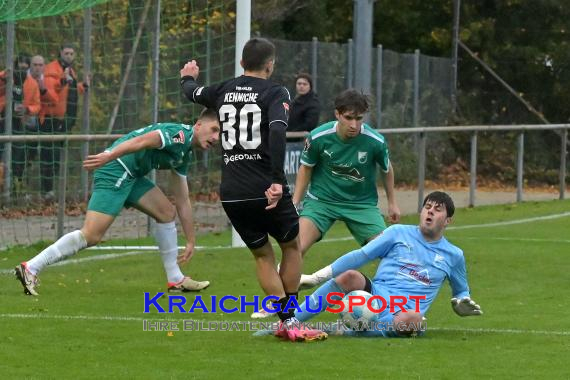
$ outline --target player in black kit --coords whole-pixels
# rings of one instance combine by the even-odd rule
[[[253,38],[244,45],[241,62],[245,74],[217,85],[203,87],[195,83],[200,70],[195,60],[188,62],[180,72],[182,89],[188,100],[217,109],[221,127],[220,138],[222,145],[222,176],[220,188],[220,195],[223,207],[231,222],[256,259],[258,281],[266,294],[280,297],[274,307],[279,309],[278,314],[281,320],[276,336],[293,341],[309,341],[326,339],[326,333],[299,325],[294,316],[294,309],[286,310],[285,305],[292,305],[290,298],[297,298],[302,262],[298,237],[299,227],[298,215],[293,205],[283,170],[284,163],[288,114],[290,99],[288,91],[283,87],[268,80],[273,72],[275,61],[275,46],[264,38]],[[279,274],[275,268],[275,256],[267,235],[276,238],[282,251],[282,261]]]

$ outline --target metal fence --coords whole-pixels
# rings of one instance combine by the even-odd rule
[[[73,63],[78,82],[84,81],[87,76],[92,77],[88,91],[77,97],[77,115],[64,115],[70,121],[70,133],[126,133],[150,124],[158,120],[192,123],[203,107],[190,104],[181,93],[179,85],[179,70],[190,59],[197,59],[201,68],[200,82],[206,84],[227,79],[234,75],[235,25],[235,1],[219,0],[142,0],[128,2],[110,1],[87,8],[56,15],[18,20],[0,24],[0,71],[14,73],[13,62],[16,57],[25,53],[30,56],[41,55],[47,64],[58,59],[60,47],[64,43],[74,45],[76,57]],[[52,160],[44,158],[37,146],[15,147],[9,145],[0,147],[0,182],[4,183],[1,202],[4,207],[12,207],[40,196],[39,176],[50,177],[36,167],[41,159],[48,167]],[[14,118],[9,116],[13,106],[10,75],[6,82],[6,114],[0,115],[0,134],[13,135],[33,132],[41,133],[41,122],[24,132],[13,127]],[[71,195],[86,200],[90,184],[84,172],[76,168],[69,171],[69,183],[76,185]],[[68,153],[71,163],[79,163],[89,150],[100,149],[85,144],[71,144]],[[15,167],[26,167],[22,176],[15,176]],[[53,2],[53,11],[60,9],[66,4]],[[21,153],[12,157],[12,152],[25,150],[25,159]]]
[[[511,181],[516,188],[516,201],[524,201],[525,175],[525,159],[532,155],[533,151],[525,151],[525,135],[558,129],[561,133],[558,146],[551,149],[558,152],[559,160],[552,166],[559,166],[557,171],[559,199],[564,199],[568,175],[566,143],[570,124],[552,125],[427,127],[386,129],[379,131],[386,135],[388,141],[417,139],[417,149],[397,150],[391,156],[397,179],[399,170],[406,165],[413,167],[417,181],[415,185],[417,191],[418,209],[423,201],[425,185],[436,179],[438,175],[445,174],[449,166],[436,159],[440,152],[450,147],[443,146],[442,141],[452,141],[451,135],[461,136],[454,141],[463,145],[467,157],[456,156],[456,162],[464,162],[463,168],[454,168],[453,172],[467,182],[469,187],[469,205],[476,206],[477,170],[477,163],[485,159],[481,141],[490,136],[495,139],[506,133],[513,133],[517,136],[516,143],[508,147],[509,155],[508,160],[513,162],[515,174]],[[18,244],[29,244],[41,240],[50,240],[81,226],[85,205],[72,202],[77,191],[76,185],[67,181],[69,171],[78,170],[79,163],[72,159],[65,153],[66,159],[60,169],[59,184],[59,201],[49,210],[44,209],[34,212],[33,201],[21,206],[19,214],[14,207],[11,212],[5,209],[0,221],[0,247]],[[228,227],[228,222],[219,203],[213,193],[203,193],[201,197],[194,195],[195,220],[200,231],[219,231]],[[146,237],[148,219],[138,212],[123,212],[109,232],[108,238],[120,238],[124,239]],[[93,145],[106,145],[108,140],[118,137],[106,135],[92,136],[78,135],[60,136],[0,136],[0,143],[7,141],[15,141],[26,142],[44,140],[59,140],[65,142],[66,152],[72,144],[88,141]],[[207,170],[210,174],[210,178],[219,178],[206,186],[215,186],[219,183],[220,167],[219,152],[213,151],[208,160],[193,166],[189,175],[190,188],[204,185],[195,182],[203,177],[195,174],[202,170]],[[286,157],[286,169],[289,181],[294,182],[298,160],[302,146],[297,142],[292,144]],[[165,176],[169,173],[159,172],[157,179],[158,185],[166,183]],[[439,149],[428,149],[431,143],[439,144]],[[410,162],[403,157],[414,155],[414,159]],[[298,133],[289,133],[290,137],[298,136]],[[499,178],[505,173],[496,173]]]
[[[398,53],[378,46],[372,49],[374,60],[367,75],[371,77],[373,104],[370,123],[376,128],[396,128],[435,125],[447,125],[450,117],[451,75],[451,60],[447,58],[433,57],[421,54],[417,49],[414,54]],[[277,49],[277,60],[276,69],[272,79],[283,84],[291,90],[295,89],[294,78],[298,72],[307,72],[313,76],[314,88],[322,104],[321,121],[328,121],[334,119],[334,98],[343,90],[354,85],[354,55],[359,53],[354,51],[352,39],[343,44],[339,43],[320,42],[314,37],[312,41],[301,42],[273,39]]]
[[[189,58],[196,58],[203,70],[199,82],[209,84],[232,77],[234,68],[234,27],[231,15],[235,1],[165,0],[158,2],[148,1],[130,3],[126,12],[118,2],[110,2],[67,14],[19,21],[0,28],[0,61],[10,66],[14,55],[22,51],[44,55],[47,62],[55,58],[59,44],[65,40],[78,43],[78,70],[93,75],[93,82],[88,95],[79,107],[78,119],[73,133],[125,133],[155,121],[189,121],[200,111],[181,97],[178,75],[179,68]],[[451,62],[448,58],[431,57],[416,51],[412,54],[403,54],[384,49],[379,45],[373,49],[373,61],[368,74],[372,83],[373,107],[369,122],[386,133],[396,174],[396,184],[418,188],[430,182],[469,186],[469,166],[473,161],[473,137],[464,131],[410,129],[438,125],[447,125],[450,118]],[[0,140],[6,153],[0,167],[2,194],[0,201],[0,246],[31,243],[44,239],[51,240],[80,223],[89,191],[90,179],[80,165],[87,152],[100,152],[115,136],[108,135],[95,138],[78,135],[58,137],[65,140],[64,160],[59,172],[55,204],[47,204],[40,193],[41,172],[38,156],[38,141],[51,137],[14,135],[8,129]],[[522,137],[507,128],[491,131],[483,127],[476,137],[480,174],[506,184],[520,185],[521,178],[528,177],[541,184],[555,185],[559,177],[558,151],[548,147],[558,145],[558,137],[546,127],[527,132],[526,148],[534,153],[522,156]],[[315,89],[323,106],[320,121],[325,122],[334,119],[333,100],[342,90],[353,86],[355,51],[352,40],[342,43],[321,42],[315,38],[304,42],[273,39],[277,49],[277,64],[273,79],[294,91],[294,76],[300,72],[309,72],[314,78]],[[189,176],[190,186],[196,208],[197,221],[203,230],[223,229],[228,224],[216,198],[219,179],[219,153],[198,154]],[[148,221],[137,213],[126,212],[115,224],[110,236],[137,237],[146,236]],[[22,188],[14,189],[11,174],[11,143],[27,141]],[[490,152],[502,152],[500,163],[490,159]],[[167,182],[159,172],[156,181],[161,186]],[[525,164],[525,172],[519,173],[521,156]],[[291,173],[297,169],[290,160],[288,169]],[[422,162],[423,152],[427,152],[427,160]]]

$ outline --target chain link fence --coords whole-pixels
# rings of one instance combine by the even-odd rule
[[[6,23],[0,29],[0,61],[7,66],[21,52],[44,55],[46,63],[56,59],[60,45],[64,42],[75,43],[78,80],[91,74],[92,83],[86,96],[79,98],[77,119],[71,133],[125,133],[152,123],[154,118],[160,121],[180,121],[191,123],[201,110],[183,99],[179,86],[179,70],[188,59],[195,58],[201,67],[200,83],[207,84],[234,77],[235,1],[162,0],[159,18],[155,1],[127,1],[93,2],[91,7],[67,13],[15,21],[12,41]],[[55,239],[60,225],[65,233],[81,225],[91,179],[80,165],[86,152],[100,152],[109,142],[68,142],[63,147],[67,153],[64,213],[58,210],[57,198],[48,200],[42,192],[41,154],[38,143],[26,143],[22,181],[6,181],[12,173],[6,159],[6,150],[13,150],[13,145],[4,143],[3,176],[0,222],[0,247]],[[451,119],[451,59],[432,57],[419,53],[397,53],[378,46],[373,49],[373,63],[370,70],[372,105],[369,122],[373,127],[385,129],[447,125]],[[273,39],[277,49],[277,62],[273,80],[286,86],[294,97],[294,78],[299,71],[313,74],[316,90],[322,105],[321,122],[334,120],[334,97],[354,83],[353,42],[288,41]],[[455,133],[431,133],[426,141],[425,182],[455,186],[469,185],[470,134]],[[215,150],[197,156],[188,177],[198,225],[203,232],[227,228],[227,221],[217,199],[220,171],[220,152]],[[486,163],[479,173],[516,186],[517,132],[483,132],[479,136],[479,163]],[[419,134],[391,134],[387,135],[398,186],[418,187]],[[543,149],[532,137],[525,158],[525,176],[532,175],[540,183],[556,187],[559,167],[557,140],[553,136],[547,146],[555,146],[551,156],[535,161],[531,151]],[[125,211],[105,238],[139,238],[147,235],[147,217],[135,211]],[[502,149],[503,162],[490,165],[489,151]],[[166,184],[165,173],[158,172],[156,180],[160,187]],[[546,135],[546,131],[533,131],[530,136]]]

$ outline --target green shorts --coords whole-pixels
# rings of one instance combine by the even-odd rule
[[[331,227],[336,220],[344,221],[355,240],[361,245],[365,245],[368,240],[381,233],[386,227],[384,219],[380,211],[377,207],[368,205],[358,205],[343,203],[332,203],[306,198],[300,216],[306,218],[310,219],[321,233],[320,241]]]
[[[93,185],[93,192],[89,201],[87,209],[93,211],[101,212],[108,215],[117,216],[123,207],[131,207],[135,205],[141,197],[155,186],[153,182],[144,177],[137,178],[131,177],[121,165],[116,161],[112,161],[101,168],[95,171]]]

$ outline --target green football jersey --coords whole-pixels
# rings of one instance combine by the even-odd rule
[[[125,155],[117,159],[129,174],[134,177],[142,177],[149,173],[152,169],[173,169],[182,176],[186,176],[188,171],[192,156],[191,143],[193,135],[193,130],[189,125],[173,123],[157,123],[131,132],[115,141],[106,151],[110,151],[119,144],[125,141],[153,131],[159,131],[162,142],[162,147],[155,149],[147,149]]]
[[[300,163],[313,168],[307,196],[311,198],[327,202],[335,202],[377,205],[378,199],[376,181],[377,163],[385,173],[389,170],[390,163],[388,147],[384,137],[367,125],[363,124],[359,135],[346,141],[341,140],[337,133],[337,122],[333,121],[325,124],[312,131],[307,138]]]

